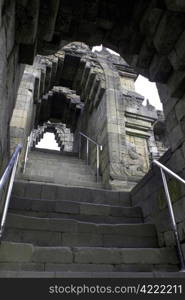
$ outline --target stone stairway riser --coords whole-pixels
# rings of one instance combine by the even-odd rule
[[[134,207],[130,208],[130,207],[117,206],[101,204],[95,204],[86,202],[86,203],[81,202],[59,201],[52,201],[21,199],[22,198],[13,197],[10,204],[10,208],[16,210],[25,210],[26,214],[28,211],[39,212],[43,212],[65,213],[71,215],[93,216],[104,217],[102,216],[111,217],[115,217],[129,218],[133,219],[136,218],[142,221],[142,213],[140,207]]]
[[[143,222],[142,218],[136,217],[123,217],[103,216],[83,215],[73,214],[49,212],[33,211],[30,210],[25,212],[25,210],[17,210],[10,209],[10,213],[12,213],[16,214],[16,213],[29,216],[43,218],[58,218],[71,219],[71,218],[78,221],[95,223],[98,224],[124,224],[138,224],[143,223]]]
[[[81,187],[66,187],[61,185],[41,183],[24,181],[16,181],[13,188],[13,196],[33,199],[54,200],[67,200],[75,202],[84,202],[100,204],[122,205],[126,206],[130,206],[130,200],[128,192],[121,192],[105,190],[95,188]]]

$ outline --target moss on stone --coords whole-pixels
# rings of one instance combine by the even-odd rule
[[[175,179],[170,179],[172,180],[168,181],[168,186],[170,195],[172,202],[173,203],[180,199],[182,195],[181,187],[181,183]],[[159,191],[158,194],[158,199],[159,207],[160,209],[164,209],[167,205],[165,192],[164,191],[164,187],[162,186]]]

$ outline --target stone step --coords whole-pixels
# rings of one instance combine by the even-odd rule
[[[143,220],[140,218],[121,217],[103,216],[97,216],[83,215],[79,215],[63,213],[46,212],[38,211],[27,211],[18,209],[14,210],[15,209],[10,209],[9,212],[12,213],[29,216],[43,218],[56,218],[73,219],[78,221],[94,223],[101,224],[105,224],[103,223],[110,224],[130,224],[130,223],[134,224],[143,223]]]
[[[160,248],[152,249],[140,248],[136,249],[132,248],[126,249],[122,248],[82,247],[77,247],[73,248],[67,247],[39,247],[32,244],[7,242],[2,242],[0,249],[0,272],[5,271],[32,271],[45,273],[50,272],[72,272],[77,273],[81,272],[104,273],[102,272],[110,273],[131,272],[153,272],[151,271],[173,272],[178,271],[178,261],[176,253],[173,248]]]
[[[79,154],[76,152],[61,151],[53,150],[42,148],[33,148],[35,149],[31,150],[30,154],[33,153],[38,154],[36,153],[41,153],[39,154],[44,153],[51,154],[60,156],[69,157],[78,157]]]
[[[25,180],[17,180],[14,184],[12,194],[17,197],[23,198],[46,200],[68,201],[83,202],[102,204],[116,205],[131,206],[130,196],[129,192],[122,192],[116,191],[106,190],[99,188],[92,188],[72,187],[74,186],[68,187],[57,184],[46,184],[35,182],[29,182]]]
[[[129,264],[126,263],[122,264],[112,264],[89,263],[91,264],[86,263],[82,264],[76,263],[58,263],[38,262],[0,262],[0,272],[3,271],[37,271],[46,272],[50,271],[65,272],[118,272],[154,272],[152,271],[173,272],[178,271],[178,266],[170,264],[148,264],[137,263]]]
[[[90,182],[95,183],[96,179],[95,175],[90,174],[84,170],[85,171],[81,173],[79,170],[79,172],[75,172],[75,170],[68,173],[66,169],[64,173],[61,170],[59,171],[54,172],[53,170],[51,171],[48,170],[48,172],[42,172],[42,170],[41,170],[36,173],[31,171],[27,173],[27,171],[24,175],[25,178],[47,178],[52,180],[50,181],[55,181],[60,183],[65,182],[69,184],[71,183],[80,181],[85,182]]]
[[[52,159],[47,159],[47,166],[51,168],[62,168],[60,167],[66,168],[70,168],[70,169],[74,167],[74,168],[78,169],[78,168],[83,170],[84,169],[90,169],[90,166],[85,163],[85,161],[81,161],[77,159],[73,160],[69,159],[70,160],[56,159],[58,160]],[[38,163],[39,166],[43,166],[45,164],[45,160],[43,159],[38,159],[32,160],[34,159],[29,159],[26,166],[26,169],[30,168],[34,168],[36,163]]]
[[[160,278],[185,278],[185,273],[181,272],[167,272],[163,271],[143,272],[58,272],[60,271],[55,272],[49,271],[45,272],[39,271],[0,271],[0,278],[66,278],[99,278],[127,278]]]
[[[70,168],[75,167],[73,168],[90,169],[90,167],[85,161],[77,159],[78,158],[73,159],[69,158],[65,159],[58,157],[60,158],[54,159],[56,158],[50,159],[49,158],[41,159],[37,158],[33,159],[28,159],[27,165],[26,168],[27,168],[31,167],[32,163],[44,164],[46,159],[47,159],[47,165],[54,168],[55,167],[57,168],[60,163],[60,166],[64,166],[65,168],[69,167]]]
[[[80,186],[95,187],[96,183],[96,178],[92,169],[82,160],[72,156],[68,156],[50,153],[47,152],[31,151],[28,156],[28,161],[26,166],[26,170],[22,178],[29,180],[37,181],[42,182],[48,182],[61,184],[69,186],[73,185],[74,186]]]
[[[84,169],[83,170],[77,169],[75,170],[74,168],[68,169],[64,168],[60,169],[54,168],[43,171],[40,167],[36,173],[35,170],[33,170],[28,168],[24,174],[23,174],[22,178],[31,178],[35,179],[40,178],[46,178],[50,179],[51,182],[55,181],[62,185],[64,183],[62,182],[67,182],[68,185],[73,185],[74,182],[79,181],[90,182],[95,183],[96,181],[96,176],[91,171]]]
[[[69,182],[69,180],[65,178],[64,180],[59,179],[46,176],[29,176],[26,175],[19,179],[21,179],[38,183],[43,184],[47,183],[48,184],[61,184],[65,187],[78,187],[85,188],[83,187],[90,188],[101,188],[102,186],[101,184],[97,184],[94,179],[87,181],[83,180],[82,178],[79,180],[74,180]]]
[[[144,248],[149,247],[157,247],[158,245],[155,226],[152,224],[98,224],[86,222],[81,222],[76,220],[59,218],[40,218],[8,213],[4,236],[4,240],[20,242],[32,243],[36,245],[47,246],[69,246],[73,247],[78,246],[88,246],[93,247],[97,246],[108,247],[121,247],[126,248],[135,247],[133,248],[142,247]]]
[[[53,272],[25,271],[0,271],[0,278],[66,278],[119,278],[158,278],[165,278],[163,279],[170,278],[185,278],[185,273],[177,272],[161,272],[157,271],[151,272]]]
[[[81,159],[80,159],[75,155],[69,155],[61,154],[46,152],[46,153],[38,151],[31,151],[28,156],[28,161],[36,161],[43,162],[47,160],[47,163],[55,161],[61,163],[69,163],[74,164],[72,163],[79,165],[86,165],[86,164],[85,160]]]
[[[143,223],[142,212],[140,207],[129,207],[117,206],[101,204],[96,204],[80,202],[65,201],[33,200],[22,198],[12,197],[10,204],[10,208],[11,212],[32,216],[41,217],[46,217],[50,218],[54,217],[61,218],[68,218],[75,219],[81,221],[100,223]]]
[[[77,184],[80,184],[85,186],[92,183],[93,185],[96,184],[96,178],[88,173],[88,174],[75,173],[74,171],[73,173],[67,172],[66,173],[56,172],[44,173],[41,171],[40,171],[36,174],[31,171],[31,172],[26,173],[24,174],[24,178],[27,180],[41,181],[45,180],[49,182],[52,182],[60,184],[69,185],[69,187],[72,183],[73,185]]]

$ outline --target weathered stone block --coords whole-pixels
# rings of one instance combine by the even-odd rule
[[[184,12],[185,10],[185,4],[183,0],[165,0],[165,2],[167,6],[168,9],[174,11],[180,12]]]
[[[71,233],[66,233],[62,234],[62,245],[65,246],[77,247],[80,246],[89,246],[98,247],[103,246],[103,243],[102,238],[100,234],[95,234],[83,233],[79,234]]]
[[[170,195],[172,202],[175,202],[181,198],[181,183],[174,178],[172,178],[172,179],[168,181],[168,187]],[[161,209],[165,209],[163,208],[167,207],[167,201],[166,196],[164,191],[164,187],[161,187],[159,190],[158,194],[158,198],[159,208]]]
[[[41,192],[41,199],[50,200],[55,200],[56,194],[56,186],[48,185],[44,184],[46,185],[42,185]]]
[[[173,151],[179,147],[181,145],[185,138],[184,135],[183,130],[181,126],[182,125],[177,125],[171,132],[168,136],[169,141],[171,146],[172,151]]]
[[[184,96],[185,92],[185,88],[184,84],[185,80],[185,73],[182,71],[174,71],[172,75],[169,79],[167,84],[169,88],[169,90],[171,97],[178,98],[182,98]]]
[[[87,264],[83,263],[65,264],[58,263],[56,264],[46,263],[45,268],[46,271],[54,271],[73,272],[113,272],[114,268],[115,267],[109,264]]]
[[[183,155],[183,150],[180,148],[178,148],[173,154],[170,161],[165,165],[170,168],[173,171],[179,174],[179,172],[181,172],[185,167],[185,159]],[[181,190],[180,186],[179,189]],[[182,183],[181,186],[182,188]]]
[[[10,263],[4,262],[6,263],[0,263],[0,267],[1,271],[5,271],[9,270],[14,271],[33,271],[44,271],[44,264],[40,263],[23,262],[8,262]]]
[[[73,257],[71,249],[66,247],[35,247],[32,259],[32,261],[36,262],[53,263],[70,263],[73,261]]]
[[[98,205],[93,205],[85,204],[85,203],[80,205],[80,213],[86,215],[92,215],[99,216],[103,215],[104,216],[108,216],[110,212],[110,208],[109,206],[101,205],[102,206]]]
[[[26,183],[15,181],[13,187],[12,194],[15,196],[23,197],[25,192]]]
[[[176,244],[174,235],[173,231],[166,231],[168,232],[164,232],[164,238],[166,246],[170,246],[170,247],[175,245]]]
[[[180,70],[184,68],[185,62],[184,46],[185,38],[185,31],[184,31],[179,38],[173,49],[169,55],[169,59],[172,65],[175,70]]]
[[[121,258],[121,254],[119,250],[118,249],[94,248],[89,248],[85,247],[87,248],[75,248],[75,258],[74,258],[76,263],[93,263],[100,264],[98,263],[105,264],[119,264],[122,262]]]
[[[177,262],[177,257],[175,252],[174,249],[167,248],[163,248],[159,249],[160,248],[156,249],[126,249],[122,250],[122,261],[126,263],[139,263],[137,262],[144,264],[151,263],[156,264],[169,263],[176,264]]]
[[[89,232],[89,234],[94,233],[99,233],[99,227],[98,227],[99,225],[92,223],[88,223],[78,222],[77,227],[77,231],[80,233],[85,233]]]
[[[143,18],[142,19],[140,24],[141,32],[146,35],[150,35],[153,36],[157,27],[158,23],[159,24],[161,17],[164,11],[158,8],[152,8],[151,6],[153,6],[153,3],[151,3],[151,5],[145,13]]]
[[[31,261],[31,259],[33,252],[33,245],[31,244],[22,244],[10,242],[2,242],[0,249],[0,261],[11,262],[24,262]]]
[[[40,9],[42,13],[40,14],[39,23],[39,29],[38,27],[39,36],[46,41],[51,41],[54,33],[55,25],[58,11],[60,2],[59,0],[55,0],[57,1],[46,3],[44,7],[41,3],[40,5]],[[47,31],[46,29],[47,27]]]
[[[182,222],[184,220],[185,210],[185,199],[184,197],[182,198],[175,203],[174,204],[173,206],[175,218],[177,223]]]
[[[182,244],[182,249],[184,257],[185,257],[185,243]]]
[[[171,66],[170,62],[166,56],[160,56],[156,54],[153,58],[150,65],[149,70],[149,77],[151,81],[153,81],[162,83],[166,83],[169,77],[172,70],[172,66]]]
[[[158,26],[155,35],[154,40],[154,44],[158,52],[162,55],[168,54],[172,49],[174,44],[183,30],[185,24],[184,15],[168,11],[164,13]]]
[[[27,4],[19,3],[21,2],[18,3],[17,12],[17,20],[17,25],[18,27],[16,31],[16,41],[19,43],[28,44],[32,44],[34,41],[37,34],[37,29],[39,14],[39,1],[35,0],[33,0],[30,4],[29,8],[29,12],[27,11],[26,6]]]
[[[61,201],[56,202],[56,212],[66,213],[75,214],[80,214],[80,204],[66,201]]]
[[[184,135],[184,140],[185,138],[185,116],[183,116],[180,122],[181,128]]]
[[[176,114],[174,110],[172,110],[168,115],[166,119],[166,123],[167,131],[168,132],[170,133],[174,127],[175,128],[178,124],[178,122]]]
[[[104,234],[103,237],[103,243],[104,247],[109,247],[128,248],[153,248],[157,247],[157,241],[155,237],[147,236],[149,237],[143,237],[135,235],[129,236],[124,236],[123,234],[119,234],[115,233],[116,234]]]
[[[178,225],[178,229],[180,241],[184,241],[185,239],[185,222],[184,219],[182,223],[181,221]]]
[[[175,107],[176,115],[179,122],[184,116],[185,114],[185,97],[181,98],[183,99],[180,99],[179,103],[178,101]]]
[[[33,184],[29,183],[28,185],[28,182],[25,186],[25,192],[24,196],[27,198],[39,199],[41,198],[42,186],[43,185],[37,184]]]
[[[159,247],[164,247],[165,245],[164,234],[162,233],[158,233],[158,239]]]
[[[26,243],[32,243],[39,246],[60,246],[61,244],[61,233],[49,231],[32,230],[14,229],[9,229],[8,227],[4,234],[4,238],[5,240],[9,240],[17,242]]]
[[[35,55],[36,57],[37,45],[37,40],[34,40],[36,41],[32,44],[20,44],[19,51],[19,63],[32,65],[34,61]]]

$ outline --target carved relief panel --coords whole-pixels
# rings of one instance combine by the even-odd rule
[[[127,134],[126,137],[127,152],[126,163],[126,171],[128,176],[144,176],[147,172],[149,169],[149,156],[147,143],[147,139],[144,137],[136,136]]]

